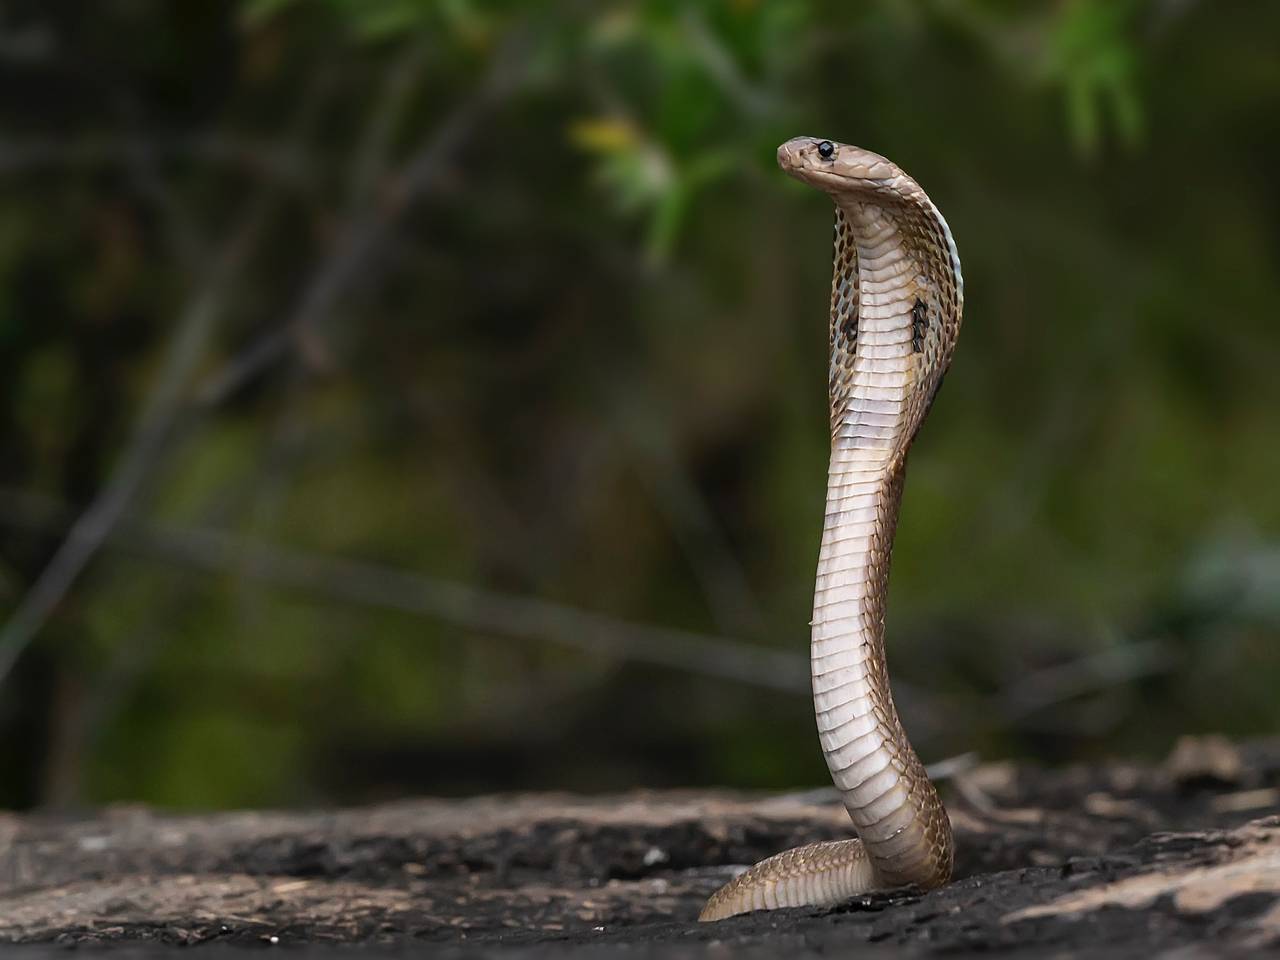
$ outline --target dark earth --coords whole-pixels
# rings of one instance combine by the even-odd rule
[[[866,896],[836,908],[778,911],[700,925],[695,918],[704,899],[740,867],[795,844],[850,835],[847,817],[830,792],[767,797],[701,792],[637,793],[619,796],[525,795],[418,801],[341,811],[169,815],[140,807],[112,808],[90,816],[8,815],[0,819],[0,943],[43,944],[9,954],[127,946],[145,952],[181,945],[230,953],[248,947],[343,953],[351,951],[469,955],[771,956],[969,954],[1215,956],[1280,951],[1280,739],[1239,745],[1209,737],[1184,739],[1161,765],[1113,763],[1053,770],[1018,764],[980,764],[953,774],[941,785],[958,837],[957,881],[939,891]]]

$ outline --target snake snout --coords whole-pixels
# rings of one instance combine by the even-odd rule
[[[824,145],[833,150],[835,145],[820,138],[804,136],[793,138],[785,142],[778,148],[777,155],[779,166],[784,170],[792,172],[802,168],[818,159],[820,146]],[[828,154],[824,159],[830,159]]]
[[[777,161],[779,166],[786,171],[790,171],[796,167],[798,163],[798,159],[792,151],[792,145],[796,142],[793,140],[784,143],[779,146],[777,150]]]

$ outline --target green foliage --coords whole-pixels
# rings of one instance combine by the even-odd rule
[[[1138,55],[1134,40],[1135,24],[1143,5],[1137,0],[1078,0],[1063,5],[1052,32],[1043,70],[1046,81],[1063,87],[1071,131],[1077,147],[1084,155],[1095,156],[1100,148],[1105,114],[1109,114],[1118,134],[1130,145],[1137,144],[1142,132],[1140,99],[1137,87]]]
[[[953,371],[914,453],[897,544],[888,630],[907,720],[929,758],[970,749],[1055,760],[1164,746],[1184,730],[1262,731],[1277,724],[1280,544],[1277,341],[1277,35],[1280,7],[1112,0],[946,0],[480,3],[473,0],[245,0],[237,5],[98,4],[77,24],[50,6],[13,22],[45,39],[51,55],[10,65],[34,93],[6,107],[0,182],[0,612],[10,612],[47,562],[59,534],[9,495],[36,490],[80,510],[112,475],[156,378],[173,326],[216,277],[212,344],[124,522],[7,680],[0,728],[13,745],[0,769],[6,803],[144,800],[191,806],[319,802],[435,790],[717,782],[776,785],[823,778],[806,698],[630,662],[591,634],[547,640],[517,616],[495,627],[491,596],[430,616],[375,609],[340,591],[279,585],[252,558],[256,541],[360,560],[647,624],[672,626],[804,655],[828,438],[824,404],[830,205],[775,171],[776,144],[797,133],[829,136],[887,153],[926,185],[955,230],[966,272],[966,325]],[[155,531],[223,530],[246,547],[212,557],[148,548]],[[1068,663],[1079,685],[1034,706],[1010,704],[1010,684],[1031,673],[1047,684]],[[275,341],[275,359],[214,404],[207,386]],[[244,262],[217,273],[240,242]]]
[[[480,11],[479,5],[465,0],[379,0],[371,3],[364,0],[248,0],[243,7],[243,22],[250,28],[258,28],[280,15],[301,7],[326,7],[354,37],[366,42],[393,39],[411,31],[443,26],[474,36],[483,32],[486,18]]]

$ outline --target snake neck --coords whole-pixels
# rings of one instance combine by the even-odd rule
[[[891,553],[905,475],[906,454],[937,387],[928,352],[931,335],[923,264],[915,261],[901,211],[869,204],[838,205],[831,313],[831,388],[832,440],[824,528],[817,572],[811,642],[812,683],[820,741],[829,769],[882,886],[933,886],[949,877],[951,865],[950,829],[940,801],[902,727],[889,688],[885,646],[885,609]]]

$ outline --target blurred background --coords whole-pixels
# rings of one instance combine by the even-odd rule
[[[719,784],[761,788],[827,784],[808,699],[807,639],[827,458],[826,325],[832,214],[828,200],[775,170],[776,144],[799,133],[834,138],[883,152],[922,182],[950,220],[966,271],[966,325],[946,388],[912,454],[889,603],[889,651],[900,708],[926,762],[966,752],[1059,763],[1111,754],[1162,756],[1181,732],[1268,733],[1280,723],[1280,54],[1280,4],[1183,0],[944,0],[482,3],[475,0],[127,0],[58,4],[13,0],[0,21],[0,805],[64,807],[132,799],[182,807],[356,802],[421,793]]]

